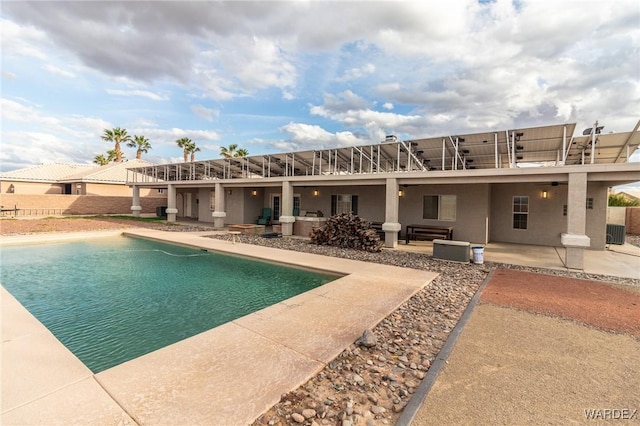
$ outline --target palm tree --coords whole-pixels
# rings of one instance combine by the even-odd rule
[[[235,156],[238,145],[236,144],[232,144],[228,146],[230,147],[221,147],[221,149],[220,154],[225,158],[230,158]]]
[[[142,153],[146,153],[152,148],[150,143],[148,139],[144,136],[134,135],[134,139],[132,142],[131,140],[127,142],[127,146],[131,148],[137,148],[136,155],[136,159],[141,159]]]
[[[113,150],[107,150],[107,161],[110,162],[116,162],[115,160],[116,156],[116,152],[115,149],[111,149]],[[126,159],[126,157],[124,153],[121,153],[121,161],[125,159]]]
[[[200,152],[202,150],[198,147],[197,147],[195,143],[191,142],[188,146],[188,151],[190,154],[190,161],[193,162],[195,161],[195,154],[196,152]]]
[[[127,133],[126,129],[122,129],[118,127],[110,130],[105,128],[102,139],[108,142],[114,143],[115,158],[114,162],[122,162],[122,154],[120,144],[125,143],[131,141],[131,137]]]
[[[221,147],[220,155],[225,158],[240,157],[245,157],[249,155],[249,151],[243,148],[238,148],[238,144],[230,144],[229,147]]]
[[[188,155],[190,151],[188,150],[189,146],[194,143],[189,139],[190,138],[184,137],[183,138],[176,140],[176,142],[179,147],[183,149],[183,154],[184,162],[188,162]]]
[[[103,155],[105,154],[99,154],[94,157],[93,163],[97,164],[101,166],[107,165],[109,162],[108,158]]]

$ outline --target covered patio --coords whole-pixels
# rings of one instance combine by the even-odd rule
[[[568,270],[564,260],[564,247],[556,247],[494,242],[484,245],[484,261],[529,267],[563,270]],[[585,250],[584,255],[584,266],[583,270],[585,273],[640,279],[640,248],[627,243],[623,245],[609,245],[605,251]],[[411,241],[410,245],[400,244],[394,250],[429,254],[433,255],[433,241]]]

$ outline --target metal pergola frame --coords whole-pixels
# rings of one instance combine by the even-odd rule
[[[553,166],[600,163],[624,163],[640,143],[638,124],[632,132],[606,134],[598,134],[596,124],[593,131],[573,138],[576,123],[538,127],[400,141],[392,136],[377,144],[231,158],[145,166],[129,169],[128,184],[160,182],[277,178],[303,176],[349,175],[383,173],[428,172],[432,170],[455,170],[512,168],[528,166]]]

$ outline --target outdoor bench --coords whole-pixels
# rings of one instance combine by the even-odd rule
[[[409,240],[433,240],[438,239],[449,240],[453,240],[453,227],[443,227],[420,225],[407,225],[406,237],[406,244],[409,244]]]
[[[376,231],[382,241],[385,239],[385,232],[382,228],[383,222],[371,222],[371,226],[370,227]],[[398,239],[400,239],[400,231],[398,231]]]
[[[385,238],[385,231],[382,230],[382,222],[371,222],[371,228],[375,230],[382,240],[383,239]]]

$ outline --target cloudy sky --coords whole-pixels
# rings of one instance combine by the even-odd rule
[[[437,0],[407,1],[285,1],[235,2],[109,1],[3,1],[0,13],[2,37],[1,134],[0,170],[5,171],[50,162],[90,163],[113,146],[100,139],[105,128],[124,127],[130,135],[145,135],[154,148],[142,158],[155,162],[182,161],[182,151],[174,141],[187,136],[201,148],[196,159],[220,158],[220,147],[238,143],[252,155],[379,142],[389,133],[403,139],[572,122],[581,130],[597,120],[609,131],[630,131],[640,117],[640,3],[636,0]],[[127,159],[136,157],[133,149],[123,148]]]

